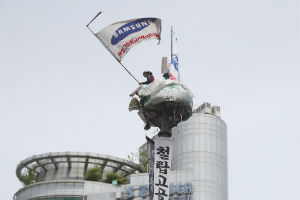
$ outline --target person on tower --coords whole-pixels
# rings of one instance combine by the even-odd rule
[[[155,79],[151,71],[144,71],[143,74],[144,77],[148,79],[144,82],[139,83],[139,85],[148,85],[153,82],[154,82]],[[150,123],[147,117],[145,116],[144,115],[145,121],[145,125],[144,129],[146,130],[150,129]],[[143,97],[140,101],[141,106],[143,109],[143,104],[145,99]]]
[[[139,83],[139,85],[147,85],[151,83],[155,80],[153,75],[151,71],[144,71],[143,74],[144,77],[148,79],[144,82]]]
[[[170,77],[169,73],[164,73],[163,76],[165,80],[171,79],[170,78]]]

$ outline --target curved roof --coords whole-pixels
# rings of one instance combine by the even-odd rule
[[[122,171],[125,177],[134,172],[142,172],[142,167],[137,164],[124,159],[107,155],[103,155],[95,153],[83,152],[50,152],[50,153],[35,155],[28,158],[20,162],[17,166],[16,170],[16,174],[19,180],[21,180],[21,174],[24,169],[30,169],[34,170],[34,172],[38,174],[42,170],[46,173],[48,169],[53,168],[59,169],[61,163],[67,164],[68,168],[72,168],[72,163],[84,163],[84,170],[88,169],[89,165],[97,165],[104,169],[103,170],[107,167],[113,168],[113,171],[117,173]]]

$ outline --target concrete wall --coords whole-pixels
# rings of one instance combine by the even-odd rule
[[[201,113],[194,113],[192,117],[188,120],[179,124],[173,131],[174,142],[173,147],[172,166],[172,170],[192,170],[193,174],[192,179],[187,181],[191,181],[193,185],[193,199],[198,200],[228,200],[228,185],[227,176],[228,172],[227,167],[227,128],[225,122],[220,118],[214,115]]]

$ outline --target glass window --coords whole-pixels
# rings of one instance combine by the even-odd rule
[[[48,198],[38,199],[41,200],[83,200],[83,197],[50,197],[52,198]]]

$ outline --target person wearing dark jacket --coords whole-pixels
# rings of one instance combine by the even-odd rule
[[[144,82],[138,83],[141,85],[147,85],[153,82],[154,81],[154,77],[152,73],[153,72],[148,71],[144,71],[143,74],[144,77],[148,79]]]
[[[154,77],[152,73],[153,72],[148,71],[144,71],[143,74],[144,77],[148,79],[144,82],[139,83],[139,85],[148,85],[154,81]],[[149,121],[145,115],[145,121],[146,123],[144,129],[146,130],[150,129],[151,126],[150,125]],[[141,103],[143,109],[143,105],[144,99],[141,99],[140,103]]]

